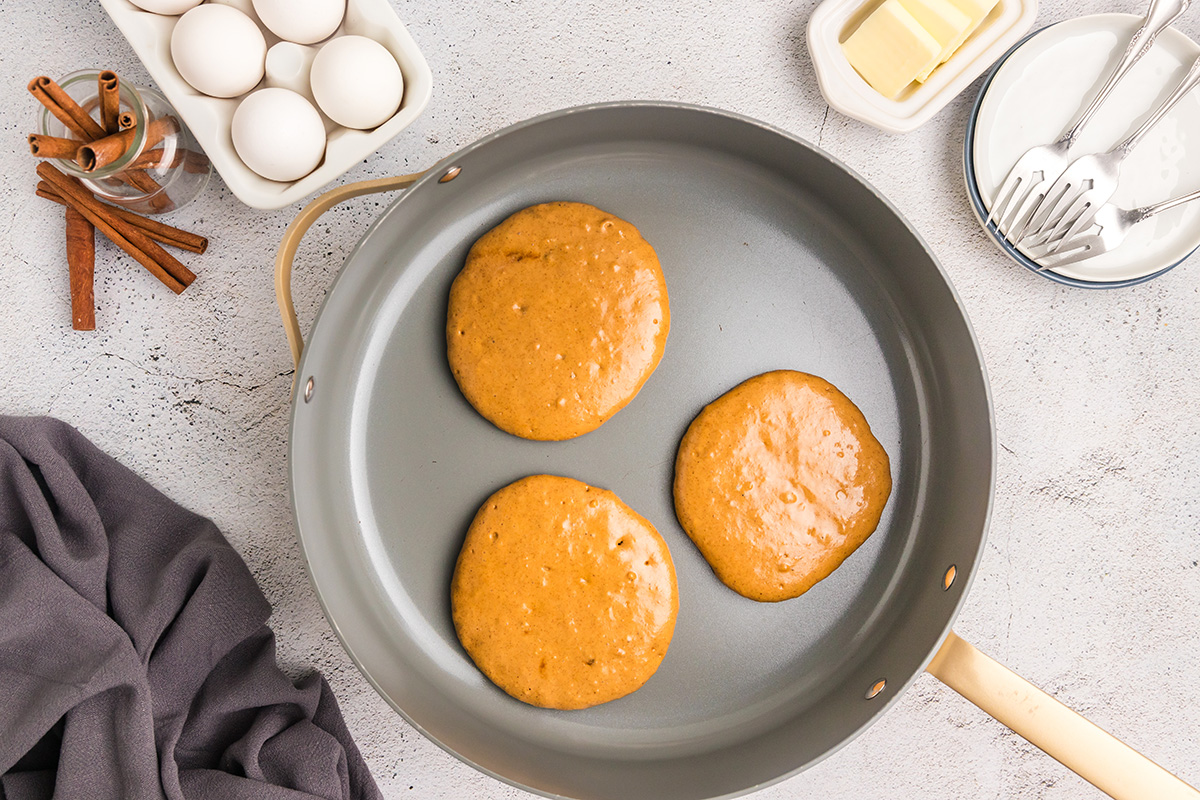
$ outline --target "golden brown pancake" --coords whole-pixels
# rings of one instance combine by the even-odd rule
[[[469,529],[454,572],[451,590],[452,617],[460,641],[479,669],[500,688],[517,699],[536,706],[560,709],[582,709],[618,698],[637,690],[656,671],[670,644],[679,604],[675,571],[667,546],[654,527],[612,493],[565,477],[538,475],[521,479],[494,493],[479,509]]]
[[[508,218],[476,241],[450,291],[447,325],[448,357],[452,372],[464,396],[483,416],[503,430],[526,439],[563,441],[594,430],[631,401],[660,362],[669,330],[670,316],[665,280],[656,253],[632,224],[587,204],[556,202],[529,207]]]
[[[890,460],[857,407],[834,386],[821,378],[795,371],[773,371],[749,379],[708,405],[692,422],[681,442],[676,461],[674,493],[677,518],[722,582],[740,594],[758,601],[779,601],[797,597],[834,571],[875,530],[891,490]]]

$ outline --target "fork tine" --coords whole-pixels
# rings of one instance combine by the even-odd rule
[[[1059,268],[1078,263],[1096,256],[1104,252],[1098,236],[1086,236],[1081,238],[1070,245],[1068,250],[1053,253],[1037,262],[1042,265],[1044,261],[1051,262],[1039,267],[1038,272]]]
[[[1024,242],[1020,244],[1020,251],[1029,258],[1040,263],[1043,258],[1049,255],[1048,248],[1046,245],[1037,245],[1031,246]]]
[[[1009,173],[996,195],[996,199],[985,222],[985,227],[995,221],[998,229],[1008,206],[1015,200],[1016,194],[1023,180],[1017,169],[1021,165],[1017,164]]]
[[[1057,253],[1049,253],[1045,245],[1038,247],[1021,247],[1023,253],[1038,265],[1037,271],[1041,272],[1059,267],[1072,262],[1068,260],[1086,254],[1086,258],[1093,255],[1092,251],[1099,242],[1099,237],[1088,235],[1084,235],[1066,245],[1065,249]]]
[[[1049,252],[1056,252],[1066,243],[1070,241],[1078,234],[1093,224],[1096,214],[1090,202],[1084,202],[1082,197],[1064,217],[1063,222],[1049,233],[1048,241],[1053,242]],[[1055,243],[1057,233],[1069,219],[1071,221],[1064,234]],[[1079,205],[1083,206],[1080,213],[1076,216],[1072,214]]]
[[[1081,192],[1080,186],[1081,182],[1070,168],[1046,191],[1046,196],[1036,215],[1031,221],[1025,232],[1026,235],[1045,232],[1060,219],[1061,215]]]
[[[1020,240],[1020,244],[1027,248],[1043,248],[1048,252],[1052,252],[1085,227],[1073,228],[1067,235],[1061,227],[1056,226],[1040,232],[1031,232],[1027,234]],[[1077,222],[1081,219],[1082,215],[1072,218],[1072,222]]]
[[[1043,248],[1052,243],[1050,232],[1046,232],[1038,234],[1031,234],[1022,238],[1019,243],[1027,249]]]
[[[1064,214],[1059,221],[1050,231],[1049,236],[1050,240],[1059,239],[1057,243],[1051,247],[1051,252],[1055,251],[1072,236],[1072,231],[1078,231],[1090,225],[1097,210],[1087,192],[1077,198]]]
[[[1007,220],[1005,238],[1014,245],[1023,239],[1031,221],[1040,206],[1044,202],[1047,185],[1047,181],[1041,181],[1030,189],[1023,201],[1011,214]]]
[[[1099,251],[1091,254],[1096,255],[1107,250],[1102,235],[1102,229],[1098,224],[1094,224],[1068,237],[1053,239],[1046,233],[1022,241],[1019,246],[1020,251],[1046,268],[1053,268],[1062,264],[1064,259],[1078,254],[1081,249],[1091,251],[1099,247]]]

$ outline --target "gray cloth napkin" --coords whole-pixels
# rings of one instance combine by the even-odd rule
[[[381,796],[349,734],[327,683],[316,673],[294,685],[276,666],[274,636],[266,624],[271,608],[242,560],[211,522],[179,507],[91,444],[77,430],[55,419],[0,417],[0,800],[30,800],[36,798],[282,800],[377,798]]]

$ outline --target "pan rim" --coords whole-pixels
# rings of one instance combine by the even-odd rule
[[[406,199],[436,182],[456,161],[490,143],[562,117],[613,110],[650,109],[711,115],[753,127],[798,145],[832,165],[873,196],[897,219],[935,268],[959,315],[979,374],[988,427],[987,493],[977,544],[967,564],[957,563],[957,581],[962,587],[938,636],[928,647],[917,668],[896,684],[897,688],[861,724],[817,756],[778,775],[739,790],[711,796],[710,800],[740,797],[789,779],[825,760],[863,734],[894,706],[923,672],[949,634],[974,583],[976,570],[983,556],[995,501],[997,442],[993,397],[982,351],[962,299],[936,254],[917,230],[888,198],[844,162],[816,145],[777,126],[727,110],[683,102],[634,100],[596,103],[563,108],[522,120],[485,136],[439,160],[368,225],[332,281],[309,330],[315,332],[350,263],[354,261],[370,236],[403,208]],[[410,716],[382,687],[353,649],[332,613],[318,585],[304,537],[296,491],[295,445],[299,426],[297,414],[303,403],[304,386],[302,380],[294,380],[288,447],[288,475],[293,520],[307,577],[328,622],[347,656],[380,697],[426,739],[467,765],[506,784],[543,797],[570,800],[571,796],[547,791],[506,776],[475,761],[451,747]],[[311,348],[305,347],[295,373],[298,378],[306,374]]]

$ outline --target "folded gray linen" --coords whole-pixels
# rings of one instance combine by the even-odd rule
[[[32,800],[36,798],[281,800],[377,798],[381,796],[349,734],[327,683],[316,673],[294,684],[276,665],[274,637],[266,622],[272,610],[241,558],[211,522],[180,507],[98,449],[70,426],[54,419],[0,417],[0,800]]]

